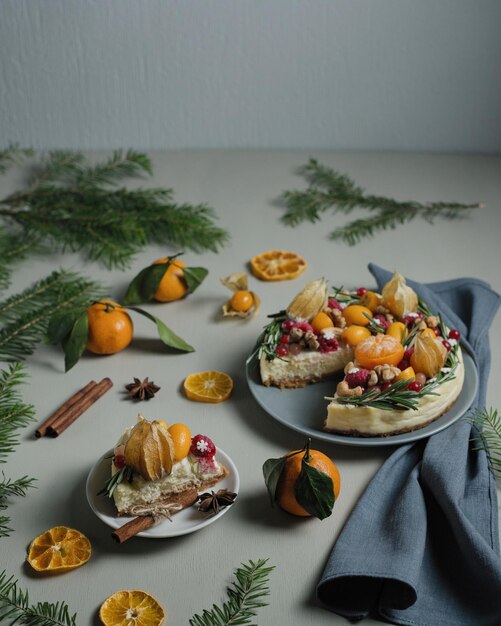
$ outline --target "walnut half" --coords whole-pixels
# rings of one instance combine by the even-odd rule
[[[363,389],[360,385],[354,388],[350,388],[346,381],[342,381],[337,385],[336,392],[339,397],[358,397],[363,395]]]

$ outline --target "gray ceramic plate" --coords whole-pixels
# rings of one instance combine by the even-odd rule
[[[322,382],[302,388],[280,390],[274,387],[266,387],[261,384],[258,364],[255,359],[247,365],[246,372],[249,388],[260,406],[275,419],[288,427],[308,436],[328,442],[353,446],[378,446],[399,445],[425,438],[446,428],[463,416],[469,408],[477,392],[478,378],[476,367],[470,355],[463,349],[465,372],[465,379],[460,396],[451,409],[435,421],[421,429],[402,434],[384,437],[356,437],[324,432],[322,428],[326,413],[327,403],[324,396],[333,396],[338,379]]]

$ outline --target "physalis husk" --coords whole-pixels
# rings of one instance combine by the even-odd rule
[[[396,271],[391,280],[383,287],[382,294],[382,305],[388,308],[392,314],[401,319],[408,313],[417,311],[418,305],[418,299],[417,295],[412,288],[407,285],[404,277]]]

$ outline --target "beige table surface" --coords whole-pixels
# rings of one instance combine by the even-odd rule
[[[86,356],[68,373],[64,374],[62,353],[54,347],[42,346],[26,361],[31,380],[23,389],[24,399],[34,404],[40,421],[77,389],[90,380],[110,375],[115,387],[58,439],[34,440],[31,426],[23,432],[20,448],[8,458],[7,476],[37,476],[37,488],[8,507],[15,533],[0,542],[1,565],[30,590],[31,600],[66,600],[82,624],[98,623],[97,609],[107,596],[121,588],[141,588],[155,595],[168,610],[170,625],[188,624],[189,617],[221,599],[239,562],[266,557],[277,568],[272,575],[270,606],[259,611],[257,624],[303,626],[348,623],[315,605],[314,589],[338,534],[366,485],[393,448],[354,448],[317,442],[317,447],[338,463],[343,487],[332,516],[325,521],[297,519],[269,506],[261,472],[262,462],[303,444],[303,437],[272,420],[253,400],[245,383],[244,362],[268,314],[282,308],[308,280],[325,275],[333,284],[358,287],[372,284],[366,265],[371,261],[424,282],[468,276],[483,278],[500,292],[501,157],[283,151],[184,151],[153,153],[155,175],[151,184],[174,187],[178,201],[206,202],[216,209],[221,224],[231,233],[231,242],[218,254],[185,254],[189,264],[207,266],[210,275],[196,293],[181,302],[146,306],[198,349],[190,355],[167,354],[158,344],[153,327],[145,320],[136,318],[136,341],[125,352],[109,357]],[[111,541],[109,528],[94,516],[85,499],[85,480],[96,459],[114,443],[119,433],[135,420],[140,409],[146,417],[186,422],[194,432],[208,435],[236,461],[242,482],[238,502],[220,521],[193,535],[167,540],[135,539],[120,547]],[[438,221],[432,226],[420,220],[379,235],[352,248],[328,240],[328,233],[347,218],[328,214],[318,224],[291,229],[279,222],[282,211],[274,202],[282,190],[302,187],[304,182],[294,171],[311,156],[346,172],[373,194],[385,194],[399,199],[485,201],[486,207],[475,212],[471,219],[454,223]],[[310,264],[301,278],[276,284],[250,279],[250,286],[262,298],[262,313],[250,322],[218,321],[218,310],[228,294],[218,277],[245,270],[248,258],[272,247],[300,252]],[[23,564],[30,540],[49,527],[62,524],[77,527],[91,539],[94,556],[85,567],[60,577],[38,578]],[[120,299],[129,280],[144,266],[176,248],[152,246],[136,256],[128,272],[108,271],[100,265],[85,263],[78,254],[27,259],[15,269],[12,290],[18,291],[58,267],[79,270],[110,285],[110,295]],[[233,397],[224,404],[211,405],[189,402],[179,390],[187,373],[216,368],[228,372],[236,382]],[[487,404],[501,408],[500,368],[501,316],[496,317],[491,333],[493,355]],[[123,387],[134,377],[151,377],[162,389],[149,403],[136,404],[124,399]],[[4,195],[20,182],[14,171],[0,183]]]

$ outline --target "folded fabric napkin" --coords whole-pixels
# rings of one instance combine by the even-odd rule
[[[468,421],[461,419],[450,427],[426,439],[399,447],[382,466],[357,504],[335,545],[317,588],[317,596],[323,606],[353,621],[369,616],[395,623],[421,626],[501,626],[501,559],[499,555],[498,516],[495,480],[489,468],[485,451],[473,451],[470,441],[472,427]],[[482,281],[467,278],[425,285],[407,281],[433,310],[441,311],[447,324],[460,330],[472,351],[479,375],[479,389],[472,407],[483,407],[486,399],[486,386],[490,363],[488,329],[500,304],[501,298]],[[369,268],[381,288],[391,277],[391,273],[371,264]]]

